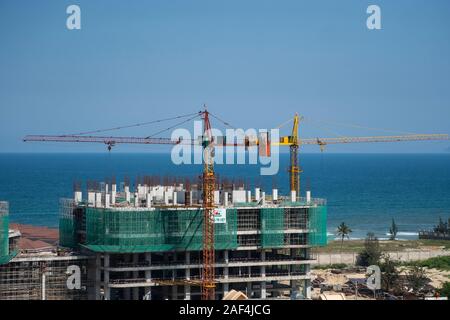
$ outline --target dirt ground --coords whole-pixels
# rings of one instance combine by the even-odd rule
[[[344,272],[340,274],[333,274],[330,269],[323,270],[315,269],[311,271],[313,279],[318,276],[326,280],[323,282],[332,285],[343,285],[351,278],[364,278],[366,277],[365,273],[348,273]],[[441,288],[444,283],[450,281],[450,271],[446,271],[434,269],[425,268],[427,277],[431,280],[429,284],[436,288]],[[402,269],[401,274],[405,274],[407,272],[407,268],[399,267]]]

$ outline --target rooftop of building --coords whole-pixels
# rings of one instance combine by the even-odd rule
[[[88,185],[87,192],[82,192],[80,187],[75,190],[73,199],[76,204],[85,206],[127,211],[132,208],[135,211],[146,210],[158,208],[171,209],[197,209],[201,207],[203,202],[203,197],[202,190],[198,189],[198,185],[185,185],[181,183],[170,185],[158,185],[138,184],[133,188],[124,183],[120,183],[119,188],[116,183],[97,183],[95,189],[92,184]],[[305,192],[305,197],[300,197],[295,191],[291,191],[288,195],[280,195],[278,189],[274,188],[268,192],[256,186],[253,190],[244,188],[244,186],[226,185],[218,185],[214,193],[214,202],[217,207],[231,208],[248,207],[272,207],[309,206],[326,205],[326,199],[312,198],[310,190]]]

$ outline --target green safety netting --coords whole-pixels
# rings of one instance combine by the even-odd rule
[[[8,263],[9,259],[9,218],[7,214],[5,213],[0,213],[0,264]]]
[[[101,252],[159,252],[177,250],[181,251],[188,250],[197,251],[203,248],[203,230],[202,226],[203,218],[202,209],[188,210],[159,209],[143,210],[121,210],[83,207],[74,209],[82,212],[60,215],[60,246],[75,248],[79,243],[94,251]],[[261,248],[281,248],[284,244],[285,210],[282,206],[277,208],[260,208],[261,231]],[[226,223],[215,223],[215,247],[218,250],[238,248],[237,231],[237,208],[226,209]],[[309,225],[308,244],[315,246],[322,246],[327,244],[326,228],[327,210],[326,206],[311,206],[309,210]],[[77,238],[77,231],[85,236]]]
[[[9,206],[7,202],[0,202],[0,265],[7,263],[18,254],[17,250],[10,252],[9,245]]]
[[[127,211],[93,208],[86,208],[86,241],[85,246],[95,251],[120,252],[142,252],[180,250],[201,250],[203,243],[202,231],[203,213],[201,209],[189,210],[165,210],[161,209],[132,211]],[[226,213],[226,223],[215,223],[215,249],[232,249],[237,248],[237,213],[235,209],[228,209]]]
[[[284,244],[284,208],[260,208],[261,232],[261,246],[264,248],[273,248],[282,247]]]
[[[316,206],[309,209],[309,228],[310,232],[308,235],[308,243],[313,246],[325,246],[327,243],[327,206]]]
[[[73,217],[61,216],[59,220],[59,242],[60,246],[65,247],[73,248],[77,246],[76,235],[75,221]]]

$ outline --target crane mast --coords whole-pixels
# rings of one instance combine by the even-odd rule
[[[203,142],[203,158],[204,158],[202,182],[203,188],[203,271],[201,287],[202,295],[202,300],[215,300],[215,265],[214,234],[214,193],[215,185],[214,162],[214,144],[209,117],[209,112],[205,109],[203,113],[204,129]]]
[[[299,117],[297,112],[294,117],[294,121],[291,138],[290,153],[290,165],[289,169],[290,177],[290,190],[296,192],[296,196],[300,196],[300,173],[302,172],[298,162],[298,152],[299,146],[298,135]]]

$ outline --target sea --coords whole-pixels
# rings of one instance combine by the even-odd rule
[[[450,154],[345,154],[324,153],[320,154],[302,154],[300,160],[302,169],[301,180],[302,194],[306,189],[311,190],[312,197],[326,198],[328,206],[328,219],[327,226],[329,239],[335,238],[336,228],[341,222],[345,222],[352,230],[349,238],[362,239],[371,231],[380,239],[386,239],[393,218],[399,229],[398,238],[403,239],[417,239],[419,230],[431,229],[441,218],[445,220],[450,219]],[[78,180],[85,185],[88,180],[104,181],[114,176],[118,182],[127,176],[133,182],[137,177],[146,175],[175,176],[181,178],[199,179],[202,169],[202,165],[174,165],[170,153],[124,153],[106,152],[104,153],[16,153],[0,153],[0,201],[8,201],[10,205],[10,221],[17,223],[57,227],[59,215],[59,199],[73,196],[73,183]],[[219,178],[238,179],[248,182],[252,189],[259,184],[269,195],[274,186],[278,188],[280,194],[287,194],[289,189],[289,178],[287,170],[289,162],[289,154],[280,154],[280,172],[274,176],[260,176],[261,164],[246,164],[237,165],[227,164],[217,165],[216,170]]]

